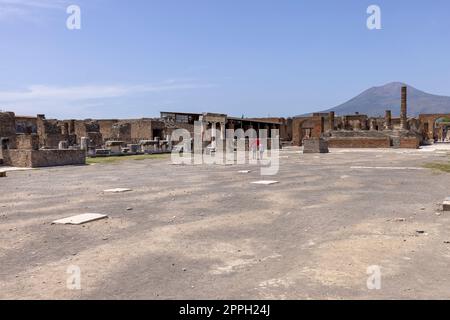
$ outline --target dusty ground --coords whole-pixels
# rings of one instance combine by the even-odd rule
[[[10,173],[0,181],[0,299],[68,299],[311,299],[403,299],[450,298],[450,213],[439,212],[439,204],[450,195],[450,175],[429,170],[412,170],[429,161],[444,161],[449,156],[441,152],[387,150],[353,151],[337,150],[325,155],[300,155],[297,149],[282,152],[280,173],[269,180],[278,180],[280,184],[269,186],[250,185],[251,181],[262,180],[258,170],[246,175],[236,173],[249,166],[171,166],[168,160],[127,161],[114,164],[54,168]],[[87,212],[106,213],[111,218],[79,226],[50,225],[53,220]],[[382,290],[367,290],[367,267],[378,264],[382,271]],[[68,266],[80,266],[82,291],[67,290]],[[103,190],[117,187],[132,188],[132,192],[120,194],[104,194]]]

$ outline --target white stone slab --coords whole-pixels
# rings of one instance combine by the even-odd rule
[[[245,174],[251,173],[251,171],[249,170],[241,170],[239,171],[238,172],[238,173]]]
[[[54,221],[51,223],[54,224],[79,225],[90,222],[106,218],[109,216],[103,214],[91,213],[85,213],[87,214],[82,214],[62,219]]]
[[[10,167],[0,167],[0,172],[6,172],[23,171],[35,170],[37,169],[30,168],[26,168]]]
[[[132,189],[124,188],[115,188],[113,189],[108,189],[103,191],[106,193],[121,193],[128,192],[132,191]]]
[[[251,182],[253,183],[251,184],[266,185],[270,185],[279,183],[278,181],[264,180],[260,181]]]

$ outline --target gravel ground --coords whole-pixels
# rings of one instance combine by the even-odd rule
[[[450,193],[450,175],[422,168],[423,163],[449,160],[446,152],[410,150],[337,150],[321,155],[302,155],[298,149],[291,148],[282,152],[280,172],[274,177],[261,177],[258,168],[244,165],[226,166],[215,165],[183,166],[170,164],[169,159],[135,161],[131,160],[110,164],[8,172],[8,177],[0,180],[0,299],[358,299],[450,299],[450,213],[441,212],[440,204]],[[53,220],[87,212],[108,214],[110,218],[78,226],[51,225]],[[381,266],[381,290],[367,289],[367,267]],[[71,265],[81,270],[81,290],[68,290],[67,285]],[[131,188],[132,192],[108,194],[102,191],[110,188]],[[261,179],[278,180],[278,184],[267,186],[250,184]],[[237,170],[254,170],[248,174],[239,174]]]

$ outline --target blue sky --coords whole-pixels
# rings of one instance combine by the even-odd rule
[[[206,111],[249,116],[291,116],[332,107],[344,102],[370,87],[393,81],[402,81],[428,92],[450,96],[450,18],[450,2],[446,0],[418,1],[310,0],[72,0],[0,0],[0,109],[31,115],[44,112],[48,117],[69,118],[125,118],[158,116],[159,111],[170,110],[196,112]],[[67,30],[66,25],[66,7],[75,3],[81,7],[82,30]],[[382,15],[382,30],[370,30],[366,27],[367,7],[372,4],[380,5]]]

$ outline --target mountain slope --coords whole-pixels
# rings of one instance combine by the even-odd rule
[[[324,112],[335,111],[337,115],[353,114],[358,111],[361,114],[366,114],[371,116],[384,115],[385,110],[392,110],[393,116],[398,116],[400,112],[401,96],[401,87],[405,84],[397,82],[393,82],[383,86],[370,88],[354,98],[336,107],[324,111]],[[420,114],[433,113],[450,113],[450,97],[430,94],[419,90],[411,86],[408,86],[408,116],[416,116]]]

